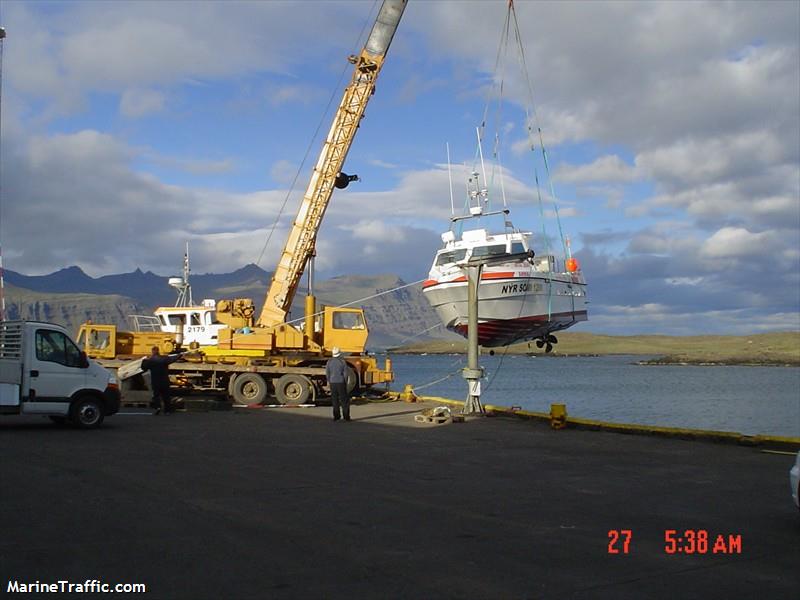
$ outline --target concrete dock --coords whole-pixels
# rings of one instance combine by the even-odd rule
[[[144,583],[150,598],[733,598],[752,597],[796,600],[800,595],[800,516],[789,495],[788,472],[794,457],[744,446],[570,429],[555,431],[543,423],[496,417],[470,419],[462,424],[420,425],[412,417],[428,405],[393,403],[354,406],[352,422],[331,422],[330,408],[233,410],[224,412],[190,412],[154,417],[135,410],[109,418],[101,429],[90,432],[58,427],[39,417],[11,417],[0,419],[0,501],[3,511],[0,541],[0,585],[5,593],[10,582]],[[666,531],[674,529],[683,552],[667,553]],[[705,551],[690,532],[707,532]],[[613,544],[609,531],[621,532]]]

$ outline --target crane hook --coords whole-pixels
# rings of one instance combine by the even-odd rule
[[[336,175],[334,186],[339,189],[344,189],[352,182],[356,181],[360,181],[359,175],[348,175],[343,172],[341,172]]]

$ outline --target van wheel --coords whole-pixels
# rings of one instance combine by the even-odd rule
[[[82,429],[89,429],[98,427],[102,424],[104,417],[102,405],[100,401],[92,397],[84,397],[77,400],[72,409],[71,414],[72,423],[76,426]]]
[[[277,399],[280,404],[287,404],[294,405],[306,403],[310,399],[312,383],[308,378],[302,375],[288,374],[279,378],[275,384],[275,394]]]
[[[267,395],[267,383],[260,375],[253,373],[241,373],[233,381],[231,387],[231,395],[236,403],[250,406],[262,403]]]

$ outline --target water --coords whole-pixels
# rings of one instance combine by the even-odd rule
[[[510,355],[503,356],[481,356],[480,361],[488,377],[482,381],[482,403],[503,406],[518,406],[525,410],[549,412],[551,403],[565,403],[570,416],[614,422],[738,432],[749,435],[761,434],[800,437],[800,368],[715,366],[643,366],[634,363],[646,357],[624,356],[592,357],[533,357]],[[396,381],[392,388],[400,390],[407,383],[414,385],[419,394],[463,400],[466,394],[466,383],[458,372],[445,380],[423,388],[425,384],[441,378],[465,366],[466,357],[450,355],[392,355]]]

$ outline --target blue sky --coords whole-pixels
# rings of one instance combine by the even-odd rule
[[[142,268],[166,275],[178,271],[184,242],[190,241],[195,272],[225,272],[256,261],[317,126],[327,133],[331,117],[323,112],[331,96],[335,105],[351,69],[345,58],[359,49],[359,34],[378,8],[368,2],[2,2],[0,21],[7,31],[3,62],[2,217],[0,232],[6,269],[38,275],[76,264],[93,276]],[[518,2],[517,13],[563,224],[590,284],[591,313],[582,330],[615,333],[743,333],[800,328],[800,5],[795,2]],[[426,2],[410,1],[345,167],[363,180],[335,194],[318,240],[318,275],[397,273],[409,282],[424,278],[450,213],[445,144],[450,143],[457,203],[463,198],[463,167],[475,155],[474,137],[490,90],[506,7],[505,1]],[[537,159],[524,149],[524,81],[512,47],[505,73],[505,102],[501,119],[504,180],[515,225],[541,232],[533,173]],[[260,264],[269,270],[278,254],[322,141],[318,137]],[[557,240],[557,226],[550,218],[546,231]]]

